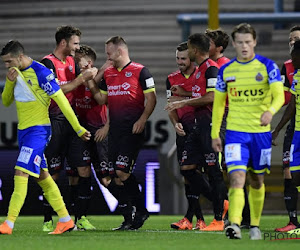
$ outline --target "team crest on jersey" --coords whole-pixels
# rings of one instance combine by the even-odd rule
[[[199,79],[201,75],[201,72],[198,72],[196,75],[196,79]]]
[[[263,80],[263,76],[259,71],[255,78],[257,82],[258,81],[262,81]]]
[[[69,69],[69,71],[72,72],[73,70],[73,68],[70,64]]]
[[[127,77],[131,77],[132,76],[132,72],[126,72],[125,75]]]

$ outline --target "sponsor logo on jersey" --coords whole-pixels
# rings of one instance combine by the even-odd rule
[[[55,79],[55,77],[53,73],[52,73],[47,76],[46,77],[47,81],[50,82]]]
[[[231,96],[236,97],[247,96],[245,97],[254,96],[260,96],[264,94],[264,93],[263,89],[254,89],[248,90],[250,89],[244,90],[238,90],[235,88],[230,88],[229,92]]]
[[[126,82],[121,85],[124,90],[125,90],[129,89],[131,85],[128,83]]]
[[[42,160],[40,156],[38,155],[36,155],[34,159],[34,164],[38,166],[39,168]]]
[[[226,78],[225,79],[225,80],[227,83],[231,82],[235,82],[236,81],[236,77],[235,76],[231,76]]]

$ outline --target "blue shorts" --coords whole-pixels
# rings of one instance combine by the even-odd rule
[[[295,131],[294,134],[291,147],[290,150],[290,171],[293,172],[299,172],[300,170],[300,145],[299,141],[300,139],[300,131]]]
[[[249,170],[257,174],[264,174],[265,172],[270,173],[271,157],[271,132],[257,133],[253,133],[241,132],[226,130],[225,147],[225,158],[227,166],[228,173],[235,171],[245,171]]]
[[[20,150],[15,169],[17,169],[34,177],[39,177],[41,167],[44,171],[48,171],[48,170],[44,153],[46,146],[50,139],[51,135],[51,125],[47,126],[35,126],[22,130],[18,130],[18,141]]]

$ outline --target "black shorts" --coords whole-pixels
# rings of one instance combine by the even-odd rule
[[[188,136],[186,141],[185,141],[183,154],[182,157],[182,161],[181,165],[197,165],[202,167],[217,166],[219,167],[218,154],[212,149],[211,142],[212,144],[211,135],[211,119],[205,116],[202,118],[198,119],[190,134]]]
[[[182,158],[182,154],[184,150],[185,141],[186,141],[188,136],[191,132],[193,128],[194,124],[186,125],[182,124],[183,126],[183,128],[186,134],[185,136],[179,136],[176,132],[176,139],[177,153],[177,157],[179,165],[181,164]]]
[[[295,128],[295,117],[293,117],[290,122],[290,123],[287,127],[284,137],[283,150],[283,159],[282,157],[283,165],[283,169],[289,167],[290,167],[290,149],[292,142],[293,137]]]
[[[76,167],[81,166],[85,166],[89,164],[88,158],[84,156],[80,157],[77,152],[78,151],[78,147],[81,148],[82,144],[79,146],[76,144],[81,140],[74,131],[70,124],[66,119],[60,120],[52,119],[51,124],[52,134],[51,139],[45,151],[45,154],[47,161],[49,172],[52,175],[60,172],[63,168],[65,163],[65,159],[67,159],[68,164],[72,165],[73,163]]]
[[[120,170],[127,173],[131,173],[132,171],[139,152],[143,145],[144,141],[144,133],[138,134],[134,134],[127,132],[122,133],[118,131],[114,131],[112,128],[109,133],[108,141],[109,157],[108,156],[110,167],[112,167],[116,170]]]

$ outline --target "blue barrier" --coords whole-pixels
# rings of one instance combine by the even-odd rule
[[[225,24],[236,24],[244,22],[251,23],[272,23],[276,24],[291,23],[295,23],[300,22],[300,12],[283,12],[281,13],[223,13],[219,14],[220,25]],[[191,32],[191,25],[198,24],[208,24],[208,14],[185,13],[187,14],[181,14],[177,15],[177,22],[181,25],[182,29],[182,41],[186,41]]]

